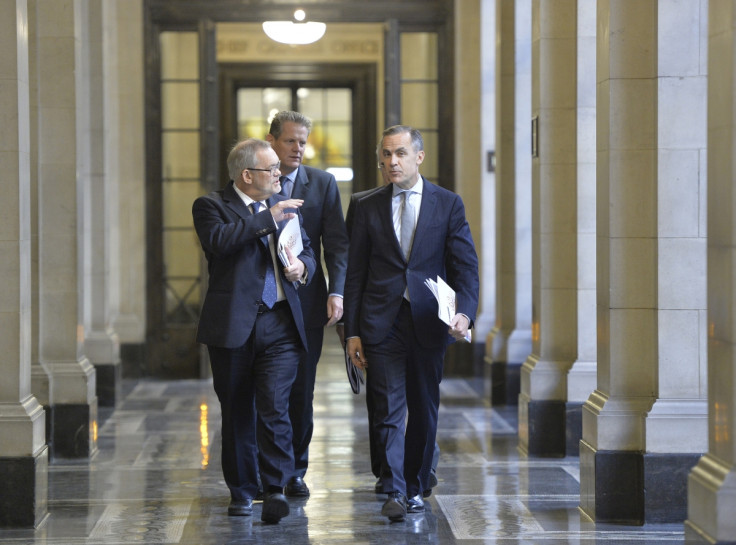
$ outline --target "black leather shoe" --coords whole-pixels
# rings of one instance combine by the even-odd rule
[[[383,494],[383,482],[381,478],[379,477],[376,482],[375,485],[374,489],[376,494]]]
[[[384,516],[388,517],[390,521],[397,522],[404,521],[407,509],[406,497],[399,492],[390,492],[386,501],[383,505],[381,513]]]
[[[232,500],[228,508],[228,516],[250,516],[252,513],[252,499],[246,499],[244,500]]]
[[[303,479],[299,476],[295,476],[290,479],[287,484],[285,488],[285,495],[289,497],[309,497],[310,493],[309,489]]]
[[[424,502],[421,495],[417,494],[407,500],[407,513],[421,513],[425,511],[425,507]]]
[[[438,481],[435,470],[431,470],[429,477],[428,484],[429,488],[424,490],[422,496],[426,498],[430,497],[432,493],[432,489],[438,485]]]
[[[289,504],[284,494],[277,492],[265,493],[262,509],[261,521],[268,523],[278,523],[280,519],[289,514]]]

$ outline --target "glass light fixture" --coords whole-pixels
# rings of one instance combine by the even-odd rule
[[[286,21],[265,21],[262,25],[264,31],[268,37],[277,42],[293,45],[303,45],[312,43],[317,41],[324,35],[326,28],[325,23],[309,21],[303,22],[306,17],[304,10],[299,9],[294,12],[294,20],[300,22]]]

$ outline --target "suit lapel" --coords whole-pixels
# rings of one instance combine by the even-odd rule
[[[309,178],[304,167],[300,165],[297,171],[297,174],[292,192],[292,198],[303,199],[307,192],[308,187],[310,182]]]
[[[422,198],[414,236],[412,244],[412,250],[419,243],[426,232],[430,223],[431,219],[434,215],[437,204],[437,195],[434,186],[422,176],[423,185]],[[412,251],[410,259],[414,252]]]
[[[223,200],[229,208],[242,218],[245,219],[249,217],[252,213],[245,204],[239,195],[238,195],[233,186],[232,180],[223,190]]]
[[[403,260],[403,252],[401,249],[400,242],[397,238],[393,223],[393,212],[392,208],[393,190],[393,184],[389,184],[383,188],[377,191],[376,199],[377,197],[378,212],[377,216],[380,220],[381,226],[385,232],[388,240],[394,239],[394,247]]]

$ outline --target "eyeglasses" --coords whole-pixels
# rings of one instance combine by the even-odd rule
[[[243,170],[250,170],[257,171],[270,172],[271,176],[276,176],[277,172],[280,170],[280,162],[276,164],[264,169],[262,168],[249,168],[247,167]]]

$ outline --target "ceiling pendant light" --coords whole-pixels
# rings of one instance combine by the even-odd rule
[[[264,31],[268,37],[277,42],[293,45],[303,45],[312,43],[317,41],[324,35],[326,28],[325,23],[309,21],[310,22],[301,22],[306,18],[306,14],[303,9],[299,9],[294,12],[294,20],[300,22],[286,21],[265,21],[262,25]]]

